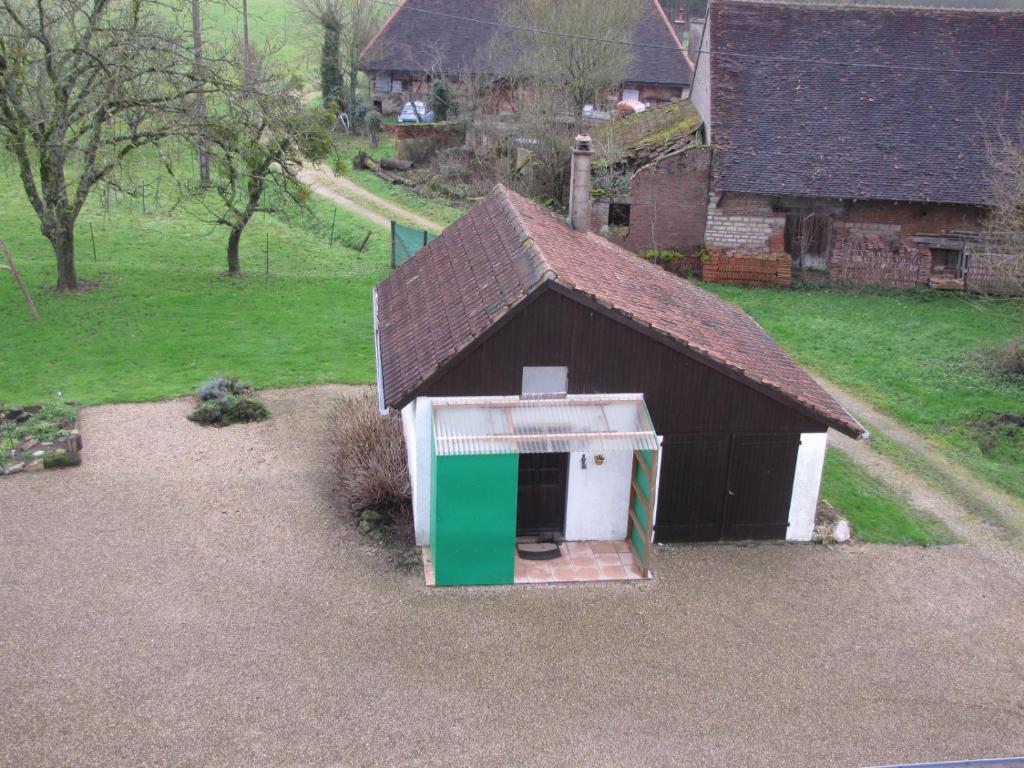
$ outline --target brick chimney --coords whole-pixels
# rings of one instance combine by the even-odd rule
[[[569,206],[569,222],[573,229],[584,232],[590,230],[591,216],[591,166],[592,152],[590,135],[576,135],[574,147],[572,152]]]

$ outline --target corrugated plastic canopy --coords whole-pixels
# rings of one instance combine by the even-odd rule
[[[434,429],[435,451],[438,456],[516,453],[545,453],[629,451],[657,449],[657,437],[641,394],[598,398],[588,396],[557,399],[491,400],[483,398],[434,401]]]

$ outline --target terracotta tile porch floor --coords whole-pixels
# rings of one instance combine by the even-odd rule
[[[642,578],[632,552],[626,541],[584,541],[580,542],[568,542],[560,544],[561,556],[555,559],[538,561],[521,559],[517,553],[515,565],[515,583],[547,583],[632,580]]]
[[[639,580],[643,578],[628,543],[624,541],[584,541],[580,542],[567,542],[560,544],[561,557],[549,560],[523,560],[516,554],[514,583],[523,584]],[[425,580],[428,586],[435,586],[434,568],[429,547],[423,547],[423,555]]]

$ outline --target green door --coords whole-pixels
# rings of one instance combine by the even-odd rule
[[[515,542],[516,530],[519,456],[515,454],[443,456],[434,458],[431,515],[431,547],[437,585],[463,585],[514,584]]]

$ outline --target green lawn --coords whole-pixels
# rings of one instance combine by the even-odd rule
[[[931,438],[936,446],[1003,488],[1024,498],[1024,446],[1019,438],[1005,437],[1005,429],[992,439],[991,431],[977,425],[996,414],[1024,414],[1024,387],[990,373],[980,361],[988,350],[999,347],[1024,334],[1024,305],[1019,301],[985,301],[926,291],[910,293],[857,291],[837,289],[775,290],[706,285],[708,289],[746,309],[766,330],[802,364],[861,396]]]
[[[0,271],[4,365],[0,365],[0,402],[25,404],[53,399],[59,390],[66,399],[87,404],[158,399],[187,393],[204,380],[219,374],[235,374],[262,388],[332,381],[365,383],[374,380],[371,288],[388,273],[389,249],[387,234],[338,209],[333,249],[328,244],[333,205],[316,201],[316,217],[294,213],[286,219],[257,215],[242,242],[243,278],[224,277],[226,230],[202,224],[179,211],[169,211],[166,193],[155,213],[152,187],[145,215],[139,201],[113,201],[108,217],[96,196],[77,226],[78,267],[82,279],[99,281],[97,289],[74,295],[54,295],[55,260],[9,164],[0,163],[0,235],[9,245],[43,318],[33,322],[10,276]],[[373,232],[363,254],[355,251],[368,230]],[[96,241],[96,259],[91,252],[90,225]],[[271,274],[265,275],[268,236]]]
[[[833,448],[828,451],[821,495],[849,520],[855,537],[863,542],[926,545],[953,543],[957,539],[944,523],[936,517],[913,511],[887,487],[863,471],[849,457]]]

